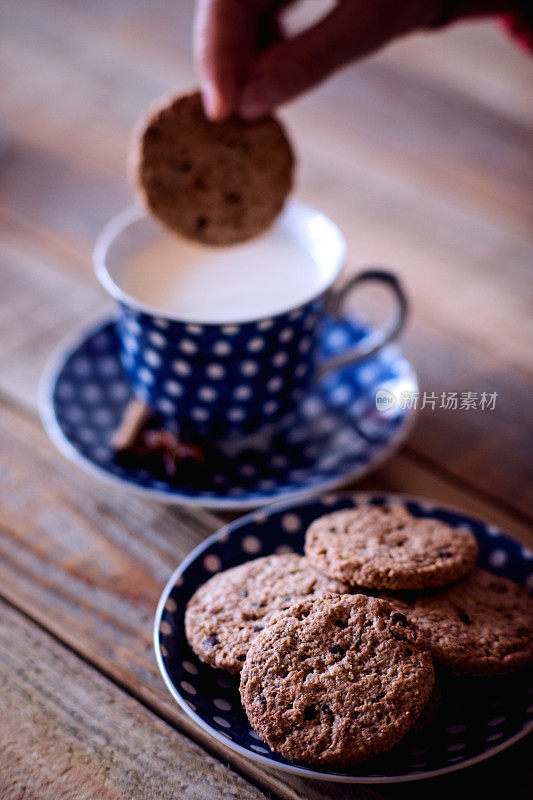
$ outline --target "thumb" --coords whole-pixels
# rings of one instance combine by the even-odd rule
[[[402,3],[397,0],[376,0],[370,3],[359,0],[343,0],[335,9],[318,23],[297,37],[277,43],[258,55],[251,64],[248,75],[241,92],[238,112],[245,118],[256,118],[269,112],[276,106],[298,95],[321,81],[341,66],[375,49],[396,35],[426,23],[425,15],[430,19],[428,8],[434,6],[433,2],[410,0]]]

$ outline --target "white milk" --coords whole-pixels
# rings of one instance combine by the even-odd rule
[[[123,265],[119,282],[122,289],[137,300],[182,319],[217,323],[241,321],[270,316],[297,306],[310,299],[326,287],[331,279],[331,269],[319,262],[285,230],[276,227],[264,235],[242,244],[226,247],[208,247],[163,234],[138,251]]]

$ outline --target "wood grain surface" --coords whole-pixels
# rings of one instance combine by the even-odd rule
[[[19,613],[2,602],[0,606],[0,679],[3,693],[0,759],[0,790],[3,798],[33,800],[52,797],[56,800],[163,800],[179,797],[185,800],[217,800],[222,797],[234,800],[266,798],[263,793],[235,774],[184,736],[177,733],[161,720],[43,632]]]
[[[427,797],[428,791],[461,795],[470,780],[485,797],[501,796],[512,782],[515,797],[526,797],[530,780],[523,746],[468,772],[408,787],[354,787],[308,782],[261,769],[208,738],[170,700],[157,671],[151,645],[152,619],[161,588],[180,559],[220,524],[220,518],[204,511],[165,507],[93,481],[63,459],[47,439],[37,419],[36,392],[42,366],[60,339],[107,304],[91,269],[91,248],[100,227],[133,199],[124,168],[132,123],[160,93],[194,85],[189,41],[192,3],[137,0],[5,0],[0,6],[0,225],[0,594],[10,604],[0,611],[0,796],[3,800],[68,798],[259,797],[265,795],[289,799]],[[329,213],[345,231],[350,253],[348,273],[367,263],[384,263],[397,269],[411,297],[412,314],[403,342],[419,373],[422,392],[498,392],[495,411],[422,410],[410,441],[389,463],[356,487],[409,492],[448,502],[500,524],[526,544],[533,545],[532,373],[532,197],[533,64],[490,21],[454,27],[438,36],[414,36],[345,71],[283,112],[299,156],[298,195]]]

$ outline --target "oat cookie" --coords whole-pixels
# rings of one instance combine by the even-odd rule
[[[456,674],[466,674],[474,676],[489,676],[507,673],[520,668],[533,660],[533,599],[525,588],[509,580],[476,568],[468,577],[441,591],[419,596],[390,600],[419,627],[435,659]]]
[[[227,245],[243,241],[264,231],[274,220],[281,210],[292,184],[293,156],[289,142],[280,123],[271,117],[253,121],[244,121],[235,117],[223,122],[211,122],[205,117],[199,93],[168,100],[149,116],[135,137],[130,160],[134,179],[148,208],[166,227],[191,239],[211,245]]]
[[[478,554],[478,546],[474,535],[453,528],[436,519],[414,518],[403,506],[363,505],[355,508],[327,514],[312,523],[306,534],[305,551],[307,557],[318,569],[353,586],[357,585],[374,589],[421,589],[445,585],[460,578],[473,568]]]
[[[404,615],[382,600],[362,595],[328,595],[300,601],[284,612],[258,635],[250,647],[241,676],[240,690],[242,702],[251,725],[270,747],[291,760],[326,767],[342,766],[361,761],[393,747],[413,727],[431,696],[434,680],[431,655],[420,646],[420,634]]]
[[[251,642],[264,627],[282,610],[287,608],[301,598],[335,592],[341,593],[349,591],[341,582],[327,578],[315,569],[304,557],[296,554],[286,554],[262,557],[217,574],[199,588],[188,603],[185,618],[186,637],[191,647],[200,659],[213,666],[234,673],[240,672]]]

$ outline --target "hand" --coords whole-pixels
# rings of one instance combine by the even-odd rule
[[[375,49],[396,36],[414,29],[434,24],[440,15],[441,0],[339,0],[331,12],[310,28],[292,39],[283,39],[275,18],[282,7],[288,5],[287,0],[198,0],[194,31],[194,52],[206,114],[213,120],[222,120],[234,112],[248,119],[264,116],[275,107],[315,85],[341,66]]]

